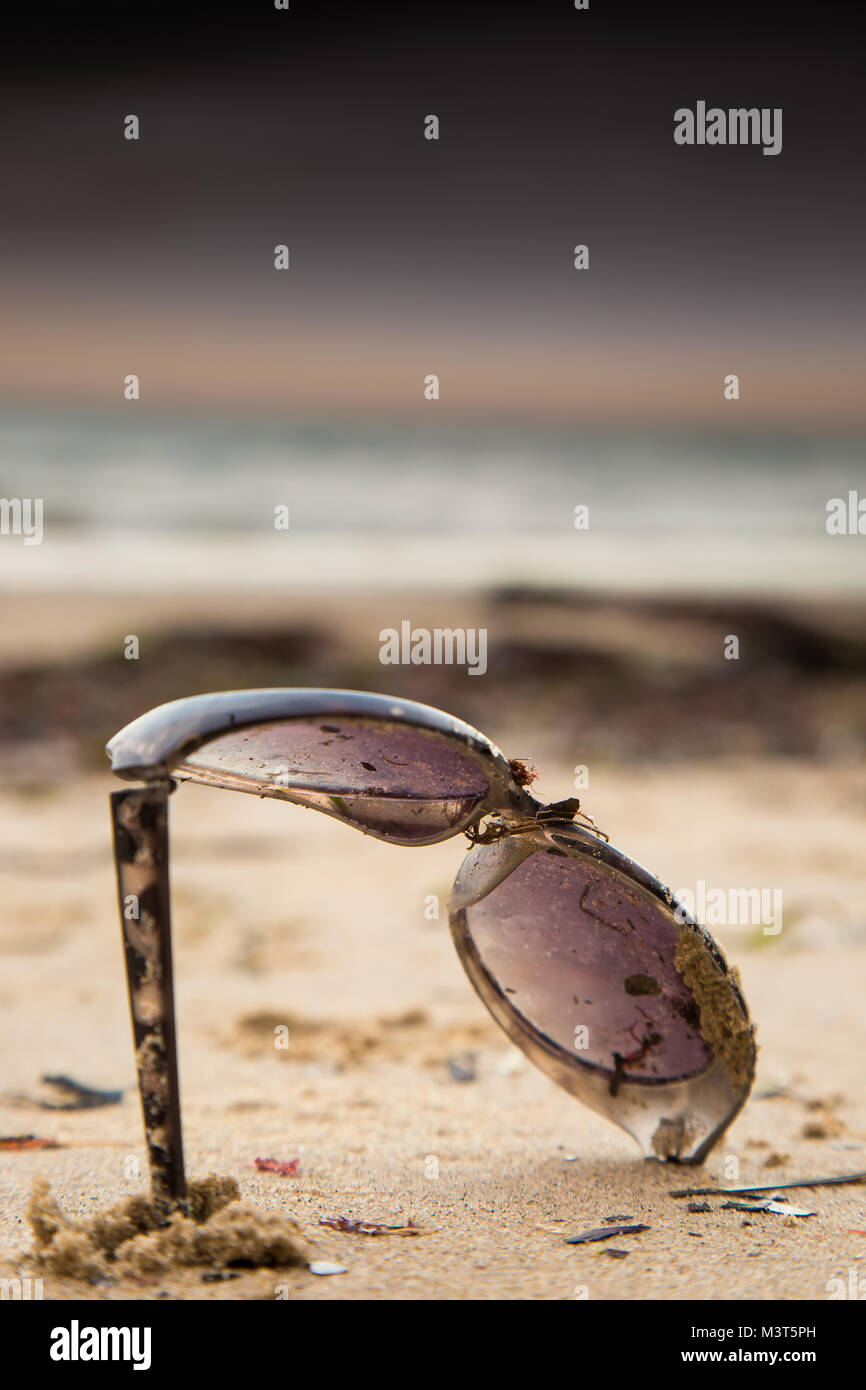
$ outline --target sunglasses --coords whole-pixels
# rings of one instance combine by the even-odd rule
[[[572,1095],[631,1134],[647,1157],[698,1163],[722,1135],[748,1097],[754,1074],[755,1034],[737,981],[714,942],[656,878],[611,846],[573,799],[544,805],[528,790],[532,777],[523,760],[509,760],[481,732],[442,711],[388,695],[317,689],[263,689],[200,695],[158,706],[126,727],[106,745],[115,775],[144,785],[111,794],[115,860],[137,1069],[154,1195],[181,1204],[186,1194],[179,1096],[169,894],[168,796],[182,780],[275,798],[320,811],[381,840],[400,846],[425,846],[464,833],[472,844],[454,883],[449,915],[454,944],[470,981],[496,1022],[537,1067]]]

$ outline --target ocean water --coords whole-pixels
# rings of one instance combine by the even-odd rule
[[[336,588],[346,584],[563,583],[598,587],[861,593],[866,585],[866,537],[827,535],[827,501],[855,490],[866,498],[866,439],[676,433],[552,432],[317,421],[273,421],[157,416],[132,406],[112,414],[8,412],[0,418],[0,497],[43,498],[43,544],[24,547],[18,537],[0,535],[0,584],[44,587],[132,581],[130,558],[147,547],[151,573],[134,581],[158,584],[294,585]],[[289,507],[289,531],[275,528],[275,508]],[[588,507],[589,529],[575,529],[577,506]]]

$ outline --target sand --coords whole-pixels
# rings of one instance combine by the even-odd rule
[[[32,1133],[57,1141],[58,1149],[0,1153],[0,1278],[42,1275],[45,1299],[364,1299],[824,1299],[832,1279],[866,1278],[866,1185],[790,1193],[810,1217],[713,1209],[694,1213],[668,1194],[681,1186],[773,1182],[866,1169],[866,1104],[861,1076],[866,1047],[866,922],[863,843],[866,773],[855,761],[761,757],[600,766],[584,804],[617,845],[675,887],[776,885],[784,891],[784,929],[772,937],[751,926],[715,932],[740,975],[759,1033],[758,1075],[751,1101],[703,1167],[685,1168],[644,1161],[630,1138],[570,1099],[519,1055],[485,1013],[463,974],[448,935],[445,903],[466,845],[461,839],[419,851],[388,847],[297,807],[198,788],[182,787],[171,803],[180,1050],[187,1163],[190,1176],[235,1178],[243,1203],[296,1227],[310,1258],[346,1267],[347,1273],[318,1278],[302,1263],[230,1270],[235,1277],[204,1280],[208,1267],[114,1265],[91,1282],[40,1265],[26,1213],[34,1182],[44,1178],[65,1215],[79,1222],[148,1189],[108,841],[108,774],[78,771],[62,786],[8,785],[0,794],[0,1009],[0,1135]],[[552,730],[545,728],[543,762],[527,711],[495,708],[485,727],[510,753],[542,763],[541,794],[553,799],[571,794],[572,749],[548,761]],[[40,1075],[62,1072],[92,1086],[125,1090],[120,1105],[77,1111],[47,1111],[8,1096],[37,1094]],[[565,1238],[615,1217],[649,1229],[611,1241],[569,1246]],[[418,1227],[418,1235],[344,1233],[319,1223],[336,1219]],[[256,1171],[254,1158],[299,1159],[295,1177]]]
[[[44,1176],[35,1179],[26,1217],[33,1235],[37,1267],[49,1276],[111,1286],[115,1279],[148,1280],[192,1268],[212,1279],[234,1268],[277,1267],[307,1263],[307,1250],[294,1220],[274,1213],[263,1213],[241,1200],[236,1180],[214,1176],[191,1181],[183,1201],[149,1200],[140,1195],[128,1197],[108,1209],[98,1209],[85,1221],[70,1218],[61,1208]]]

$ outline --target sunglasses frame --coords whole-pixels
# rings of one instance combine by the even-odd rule
[[[146,784],[112,793],[111,806],[118,893],[137,1068],[154,1196],[169,1205],[183,1205],[186,1195],[179,1093],[169,877],[168,798],[180,779],[284,800],[310,808],[298,789],[245,780],[186,765],[185,758],[222,735],[268,723],[322,717],[374,721],[381,729],[408,727],[460,748],[483,772],[489,787],[454,824],[421,839],[381,833],[324,804],[312,807],[385,842],[417,848],[466,833],[474,844],[456,876],[449,915],[453,940],[470,981],[496,1021],[541,1070],[585,1104],[610,1118],[610,1088],[603,1071],[553,1042],[520,1015],[482,966],[468,930],[467,911],[527,857],[543,847],[570,856],[590,856],[618,872],[672,915],[679,906],[665,885],[575,820],[576,800],[545,806],[515,776],[515,767],[485,735],[447,713],[400,697],[346,690],[276,688],[197,695],[156,707],[122,729],[106,746],[114,775]],[[647,1155],[698,1163],[743,1106],[752,1082],[735,1088],[718,1056],[704,1073],[679,1081],[621,1078],[617,1096],[617,1122],[636,1139]],[[660,1148],[647,1119],[649,1092],[679,1115],[666,1153]],[[713,939],[680,907],[677,922],[697,933],[726,979],[746,1021],[749,1011]],[[690,1139],[687,1124],[691,1106],[700,1094],[701,1107],[717,1121]],[[484,835],[474,830],[485,817],[491,817]]]
[[[439,833],[421,839],[385,835],[351,822],[355,828],[391,843],[407,846],[421,846],[449,839],[484,816],[497,813],[514,817],[533,816],[540,805],[527,789],[515,781],[510,762],[493,743],[473,727],[448,714],[416,702],[379,694],[344,690],[277,688],[198,695],[156,707],[120,731],[106,746],[114,774],[124,779],[151,783],[169,779],[185,758],[220,735],[269,722],[297,718],[342,717],[375,721],[384,728],[404,726],[459,745],[488,778],[489,790],[459,821]],[[290,788],[275,785],[265,791],[258,786],[184,770],[183,779],[309,805]],[[315,807],[324,813],[346,822],[337,809]]]

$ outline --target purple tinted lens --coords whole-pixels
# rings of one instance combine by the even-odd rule
[[[629,1081],[668,1081],[702,1073],[714,1057],[698,1031],[699,1007],[673,962],[680,929],[662,907],[609,866],[542,849],[527,858],[466,915],[468,932],[485,971],[504,993],[512,1008],[539,1032],[581,1060]]]
[[[476,762],[451,741],[418,728],[333,717],[275,721],[221,735],[187,757],[175,771],[194,780],[269,795],[287,794],[290,798],[337,815],[386,838],[425,840],[463,822],[488,791],[488,780]]]

